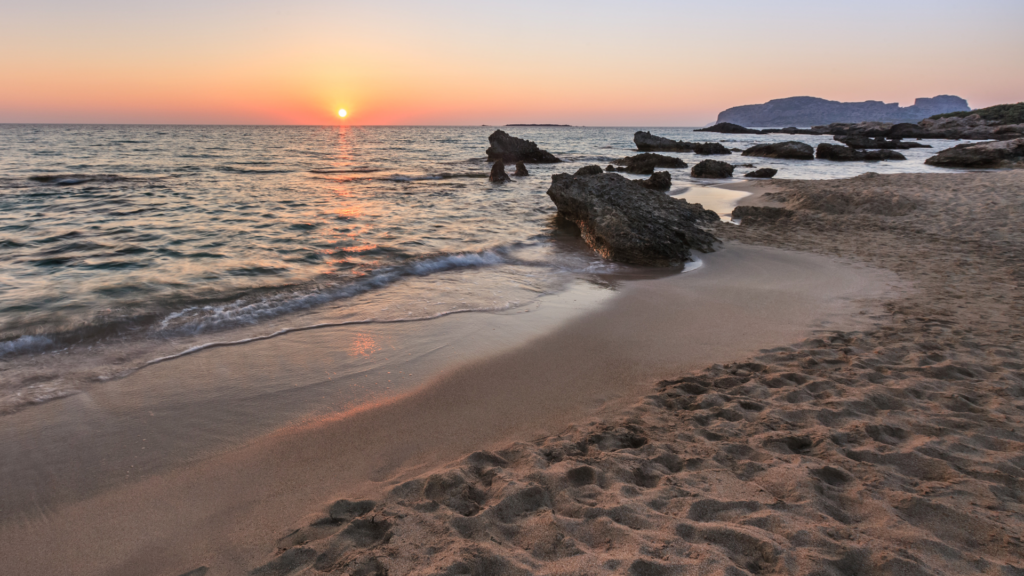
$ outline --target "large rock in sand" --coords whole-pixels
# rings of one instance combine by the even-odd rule
[[[653,174],[656,168],[686,168],[687,164],[680,158],[651,153],[643,153],[641,154],[616,160],[615,164],[623,167],[622,171],[634,174]]]
[[[488,161],[500,160],[510,163],[522,162],[543,163],[556,163],[561,161],[550,153],[540,149],[534,142],[514,137],[499,129],[489,136],[490,147],[486,150]]]
[[[817,158],[822,160],[841,161],[871,161],[894,160],[906,160],[906,157],[902,154],[893,150],[884,149],[882,150],[858,150],[845,145],[839,145],[824,143],[818,145],[817,152]]]
[[[699,178],[731,178],[735,167],[728,163],[716,160],[707,159],[702,161],[693,167],[691,171],[691,176]]]
[[[693,248],[703,252],[712,251],[716,238],[700,226],[720,220],[718,215],[698,205],[674,198],[618,174],[605,173],[586,176],[554,175],[548,193],[558,209],[559,217],[578,226],[585,241],[604,258],[615,261],[646,265],[673,265],[690,260],[690,252]]]
[[[756,145],[744,151],[741,155],[748,156],[763,157],[785,159],[814,160],[814,148],[807,144],[801,142],[791,141],[777,143],[769,143]]]
[[[925,161],[927,165],[956,168],[998,168],[1007,167],[1024,168],[1024,138],[1010,140],[973,144],[962,144],[943,151]]]

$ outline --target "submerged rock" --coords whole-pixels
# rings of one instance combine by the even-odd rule
[[[662,137],[653,135],[649,132],[639,131],[634,134],[634,141],[639,151],[661,151],[692,152],[703,155],[722,154],[731,154],[730,150],[719,143],[710,142],[702,143],[693,143],[677,141]]]
[[[906,160],[906,157],[902,154],[893,150],[859,150],[844,145],[840,145],[824,143],[818,145],[817,152],[817,158],[822,160],[843,161],[871,161],[894,160]]]
[[[656,168],[686,168],[687,164],[680,158],[650,153],[644,153],[634,156],[628,157],[615,161],[615,164],[624,167],[619,170],[634,174],[653,174]]]
[[[662,171],[660,172],[656,172],[650,177],[648,179],[639,181],[642,185],[655,190],[668,191],[671,187],[671,177],[668,171]]]
[[[979,168],[996,168],[1007,167],[1024,168],[1024,138],[1010,140],[972,144],[964,144],[942,151],[924,162],[929,165],[944,167]]]
[[[522,177],[530,175],[523,161],[518,161],[520,162],[516,162],[516,169],[514,175],[518,177]]]
[[[761,134],[763,131],[748,128],[735,124],[727,122],[722,122],[706,128],[694,130],[696,132],[710,132],[734,134]]]
[[[769,143],[756,145],[744,151],[741,155],[784,159],[814,160],[814,148],[807,144],[801,142],[791,141],[778,143]]]
[[[499,160],[494,163],[490,172],[489,181],[493,183],[502,183],[512,181],[505,171],[503,162]]]
[[[690,252],[693,248],[703,252],[712,251],[716,238],[700,226],[719,220],[717,214],[700,206],[672,197],[618,174],[605,173],[585,176],[562,174],[554,175],[548,193],[558,209],[559,217],[578,226],[585,241],[604,258],[615,261],[646,265],[673,265],[690,260]]]
[[[691,176],[699,178],[731,178],[735,167],[728,163],[716,160],[707,159],[702,161],[693,167],[691,171]]]
[[[872,138],[864,136],[855,135],[849,136],[837,135],[833,139],[853,148],[860,149],[900,149],[923,148],[931,148],[932,146],[915,142],[903,142],[898,139],[891,140],[883,138]]]
[[[499,129],[489,136],[490,147],[486,150],[488,161],[500,160],[511,163],[516,162],[549,163],[556,163],[561,161],[550,153],[540,149],[534,142],[514,137]]]
[[[775,169],[769,168],[762,168],[745,174],[745,177],[758,178],[772,178],[779,172]]]

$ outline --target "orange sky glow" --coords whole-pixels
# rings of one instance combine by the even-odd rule
[[[173,5],[145,6],[107,0],[85,5],[64,0],[44,0],[7,9],[8,30],[0,40],[0,122],[99,123],[337,124],[473,125],[524,122],[588,125],[691,126],[708,124],[724,108],[802,94],[846,101],[873,99],[910,105],[915,97],[953,94],[965,97],[974,108],[1024,100],[1024,36],[1017,31],[1024,20],[1024,3],[1005,1],[980,2],[967,12],[956,2],[862,2],[845,8],[810,2],[761,3],[740,1],[713,3],[649,1],[628,5],[601,2],[521,3],[515,10],[458,2],[378,4],[308,0],[289,4],[187,1]],[[348,118],[338,118],[338,108],[348,109]]]

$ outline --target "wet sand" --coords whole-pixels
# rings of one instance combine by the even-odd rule
[[[117,465],[99,475],[92,489],[75,489],[77,471],[66,467],[35,487],[29,505],[0,522],[0,569],[25,574],[179,574],[206,565],[212,574],[243,574],[275,554],[278,540],[338,497],[356,495],[378,498],[391,487],[474,451],[556,434],[570,424],[617,413],[648,392],[655,383],[712,363],[735,361],[766,347],[803,338],[818,330],[854,329],[877,321],[880,300],[897,282],[893,274],[820,256],[730,244],[705,259],[705,267],[684,275],[624,284],[616,295],[594,311],[567,321],[522,344],[495,348],[452,365],[435,364],[436,374],[410,383],[410,391],[355,410],[326,410],[261,436],[256,429],[229,450],[164,468],[157,465],[136,479],[128,469],[123,480],[110,481]],[[238,349],[216,349],[182,358],[137,374],[151,387],[163,377],[170,389],[216,365],[240,367],[225,378],[244,374],[261,388],[280,390],[282,382],[305,379],[302,370],[318,364],[338,333],[318,331],[263,342],[264,350],[247,358],[288,358],[273,370],[252,366]],[[242,423],[262,411],[278,413],[271,421],[289,420],[287,401],[275,406],[270,393],[252,408],[229,416]],[[124,446],[130,444],[147,429],[142,421],[129,423]],[[445,332],[455,336],[472,325],[464,318],[452,318]],[[197,421],[182,420],[182,426],[202,427],[201,420],[220,417],[212,410]],[[182,415],[201,413],[197,405],[182,408]],[[414,361],[402,369],[421,375]],[[90,394],[68,399],[72,402],[89,402]],[[124,411],[138,413],[138,406],[126,406]],[[175,406],[172,393],[164,408]]]

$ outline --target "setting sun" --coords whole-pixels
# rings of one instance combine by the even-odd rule
[[[339,109],[338,112],[339,117],[341,117],[343,118],[347,116],[347,111],[344,109]]]

